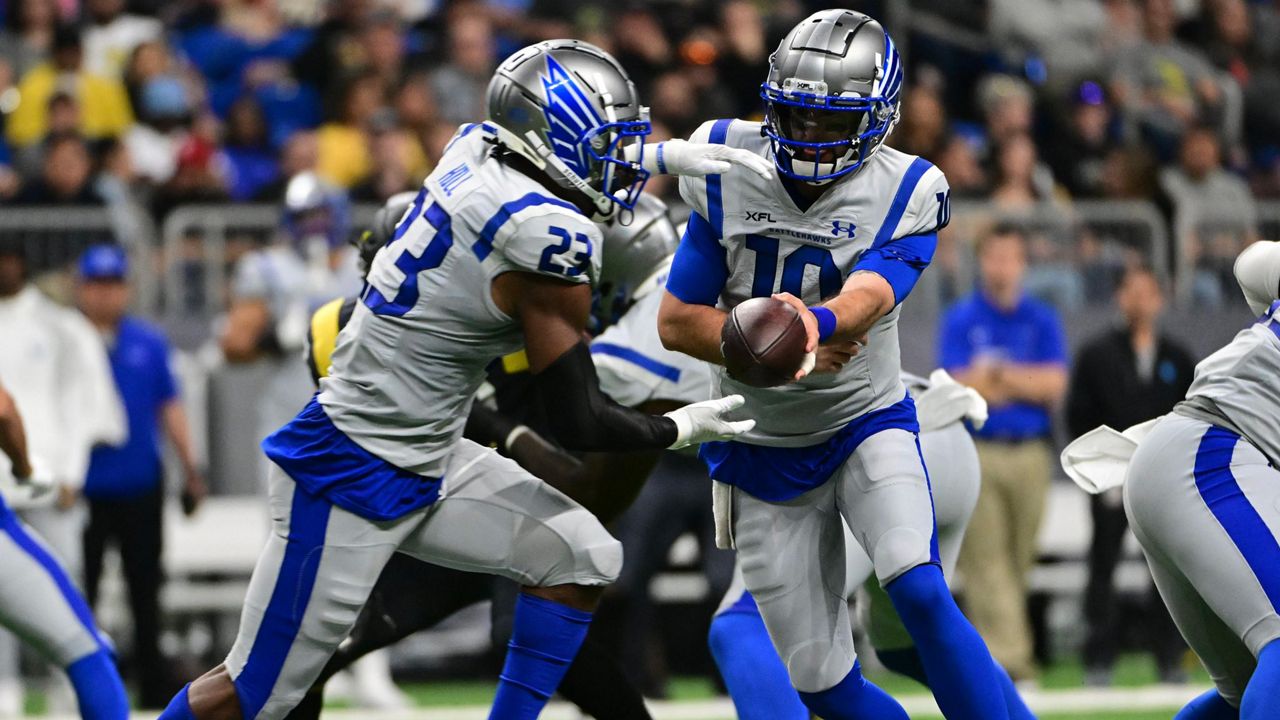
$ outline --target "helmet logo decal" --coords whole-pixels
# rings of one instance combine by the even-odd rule
[[[903,70],[901,61],[891,37],[885,32],[885,52],[877,73],[877,82],[872,94],[887,98],[892,102],[895,101],[902,85],[903,75]]]
[[[542,78],[546,100],[544,112],[549,130],[548,137],[552,144],[552,150],[571,169],[581,177],[590,175],[590,168],[581,151],[581,138],[589,131],[604,124],[584,92],[564,67],[548,54],[546,58],[547,75]]]

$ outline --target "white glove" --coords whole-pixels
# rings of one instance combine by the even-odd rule
[[[682,139],[675,139],[645,145],[642,162],[644,168],[655,174],[666,174],[686,176],[702,176],[727,173],[736,165],[743,167],[767,179],[772,176],[774,169],[772,161],[750,151],[719,144],[691,143]]]
[[[40,458],[33,457],[29,460],[33,471],[29,476],[21,478],[13,476],[13,488],[11,498],[12,504],[19,507],[26,507],[43,504],[45,500],[51,499],[59,483]]]
[[[930,387],[916,398],[917,414],[922,432],[936,430],[967,418],[975,429],[981,429],[988,417],[988,407],[986,402],[977,391],[956,381],[944,369],[937,369],[929,377]]]
[[[1066,473],[1076,484],[1087,492],[1096,495],[1123,485],[1129,462],[1137,446],[1137,442],[1104,424],[1082,435],[1064,448],[1060,456],[1060,463]]]
[[[692,445],[712,441],[731,439],[751,430],[757,424],[754,419],[732,421],[725,419],[725,415],[743,405],[746,400],[740,395],[732,395],[720,399],[704,401],[691,404],[665,414],[677,424],[677,440],[668,447],[673,450]]]
[[[1259,315],[1265,314],[1280,292],[1280,242],[1259,241],[1254,243],[1241,252],[1234,264],[1234,274],[1253,313]]]

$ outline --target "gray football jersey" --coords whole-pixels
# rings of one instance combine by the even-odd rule
[[[319,400],[333,424],[366,450],[399,467],[426,476],[439,476],[464,426],[474,394],[483,382],[487,364],[524,346],[520,325],[495,305],[490,284],[500,274],[512,271],[537,273],[580,284],[594,282],[599,273],[600,230],[574,206],[553,196],[543,185],[493,159],[481,125],[469,125],[459,131],[397,227],[392,240],[375,256],[361,300],[337,341],[329,376],[321,380]]]
[[[621,318],[593,340],[591,350],[602,390],[619,404],[635,407],[649,400],[666,400],[684,404],[710,399],[714,374],[713,365],[681,353],[668,350],[662,345],[657,328],[657,317],[663,294],[660,290],[665,276],[654,289],[637,299]]]
[[[1199,363],[1185,401],[1177,406],[1179,413],[1224,426],[1240,434],[1266,455],[1273,464],[1280,462],[1280,379],[1280,302],[1276,302],[1259,322],[1237,334],[1231,342]]]
[[[748,299],[786,290],[811,305],[837,294],[863,253],[875,243],[933,231],[946,224],[949,188],[942,173],[926,161],[885,146],[854,175],[838,181],[805,212],[798,208],[775,173],[767,179],[750,172],[680,179],[680,195],[718,232],[730,275],[717,304],[725,311]],[[837,374],[816,374],[782,387],[761,389],[742,384],[718,370],[718,392],[723,395],[740,394],[747,399],[741,415],[757,419],[756,427],[740,439],[752,444],[799,447],[820,443],[861,415],[889,406],[904,399],[897,325],[901,308],[895,308],[871,328],[866,348]],[[718,142],[773,157],[759,123],[721,120],[705,124],[690,137],[691,142]]]

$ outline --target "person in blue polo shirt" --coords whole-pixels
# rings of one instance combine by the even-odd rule
[[[116,245],[91,246],[80,258],[77,290],[80,309],[105,339],[116,384],[128,415],[128,441],[117,447],[100,446],[93,451],[83,492],[91,513],[84,535],[84,561],[87,598],[95,605],[104,552],[109,543],[118,546],[128,586],[134,633],[132,673],[137,684],[140,704],[144,707],[164,707],[173,688],[158,648],[162,533],[163,480],[158,432],[162,428],[174,445],[184,471],[184,510],[193,512],[206,490],[196,465],[187,423],[170,363],[168,342],[157,328],[126,314],[130,293],[127,281],[127,263],[124,251]]]
[[[1051,410],[1064,396],[1067,380],[1065,334],[1059,317],[1051,307],[1024,294],[1023,283],[1027,262],[1025,237],[1016,226],[1000,225],[978,243],[979,285],[973,294],[947,310],[940,327],[940,364],[959,381],[979,391],[990,405],[990,419],[975,435],[982,469],[982,489],[960,553],[958,567],[965,581],[968,614],[998,662],[1004,665],[1015,680],[1034,679],[1036,672],[1026,602],[1026,578],[1035,559],[1037,535],[1052,474]]]

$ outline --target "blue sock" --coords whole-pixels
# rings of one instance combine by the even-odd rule
[[[1237,720],[1240,716],[1240,711],[1229,705],[1216,690],[1210,690],[1195,698],[1189,703],[1175,716],[1173,720]]]
[[[73,686],[83,720],[125,720],[129,714],[129,703],[125,689],[110,652],[104,648],[79,659],[65,669]]]
[[[927,686],[928,682],[922,662],[915,647],[889,650],[877,650],[877,656],[884,666],[891,671],[911,678]],[[1021,697],[1007,672],[997,663],[995,667],[997,675],[1011,720],[1036,720],[1035,716]]]
[[[800,700],[784,665],[774,647],[756,605],[751,601],[749,607],[742,601],[731,610],[713,617],[709,634],[709,647],[741,720],[809,720],[809,711]]]
[[[496,695],[489,716],[489,720],[532,720],[537,717],[557,688],[587,634],[592,614],[521,592],[517,600],[511,638]]]
[[[800,692],[799,696],[810,710],[826,720],[910,720],[905,710],[887,694],[862,676],[859,663],[855,661],[854,667],[842,681],[830,689],[815,693]]]
[[[1035,716],[1017,690],[1009,674],[1000,664],[993,661],[1000,687],[1006,702],[1010,720],[1037,720]]]
[[[885,589],[918,650],[933,695],[944,715],[953,720],[1005,720],[1009,715],[990,653],[979,635],[955,604],[939,567],[931,563],[913,568],[889,583]]]
[[[1241,720],[1261,720],[1265,718],[1275,718],[1280,716],[1280,640],[1274,640],[1259,652],[1258,664],[1247,685],[1241,701],[1240,714]]]

